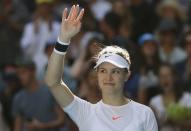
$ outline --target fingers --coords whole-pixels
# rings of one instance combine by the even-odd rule
[[[63,17],[64,19],[71,20],[75,20],[77,22],[81,20],[83,16],[84,12],[84,9],[81,10],[79,14],[79,5],[75,5],[77,6],[73,5],[68,16],[68,18],[65,17],[67,17],[67,10],[65,11],[64,9]],[[64,14],[65,12],[66,14]]]
[[[75,5],[73,5],[68,16],[67,20],[70,20],[74,11],[75,7]]]
[[[79,10],[79,5],[77,5],[76,7],[75,5],[74,12],[72,13],[71,20],[75,20],[77,18]]]
[[[82,9],[79,14],[76,20],[77,21],[81,21],[82,18],[84,14],[84,9]]]
[[[62,21],[64,21],[66,19],[67,15],[67,8],[65,8],[63,12]]]

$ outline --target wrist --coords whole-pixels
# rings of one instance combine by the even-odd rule
[[[60,42],[63,43],[61,42],[66,43],[70,43],[70,38],[66,38],[59,36],[58,38],[58,42]]]
[[[62,45],[69,45],[70,41],[71,40],[66,40],[69,42],[66,42],[62,40],[58,37],[57,39],[57,43],[61,44]]]
[[[54,48],[54,52],[56,52],[56,53],[61,55],[65,55],[69,45],[69,43],[66,43],[60,40],[58,36],[58,38],[56,44]]]

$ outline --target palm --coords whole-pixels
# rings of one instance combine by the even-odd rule
[[[66,42],[69,40],[75,35],[79,32],[81,25],[81,20],[83,16],[84,12],[84,9],[82,9],[79,13],[79,6],[77,5],[78,6],[73,5],[70,11],[68,16],[67,17],[68,12],[66,8],[64,10],[62,18],[61,31],[60,35],[59,37],[61,41]]]

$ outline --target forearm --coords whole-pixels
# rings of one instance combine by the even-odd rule
[[[80,19],[81,20],[82,19],[84,12],[83,8],[79,13],[79,6],[77,6],[73,5],[70,11],[69,16],[67,12],[68,12],[66,8],[64,9],[63,14],[61,26],[61,29],[58,41],[59,42],[58,45],[55,46],[55,49],[50,57],[47,69],[45,79],[46,84],[48,85],[50,90],[61,107],[64,107],[71,103],[74,99],[74,95],[73,94],[69,89],[65,83],[60,79],[62,79],[63,71],[63,67],[65,55],[64,52],[66,52],[67,46],[70,40],[73,36],[79,32],[81,25]]]
[[[45,81],[49,88],[51,92],[57,101],[60,106],[63,107],[67,106],[69,104],[73,101],[74,97],[73,93],[72,93],[68,87],[62,80],[64,65],[63,67],[64,62],[65,54],[64,52],[54,51],[53,51],[49,60],[49,62],[45,78]],[[56,51],[56,48],[55,49]]]
[[[46,82],[48,86],[52,87],[57,85],[61,84],[61,80],[63,72],[63,68],[64,60],[65,55],[62,55],[58,54],[54,51],[53,51],[49,60],[49,61],[46,74],[45,79]]]

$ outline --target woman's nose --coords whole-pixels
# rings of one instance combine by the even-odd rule
[[[110,74],[109,72],[106,76],[107,81],[112,81],[113,80],[111,72]]]

